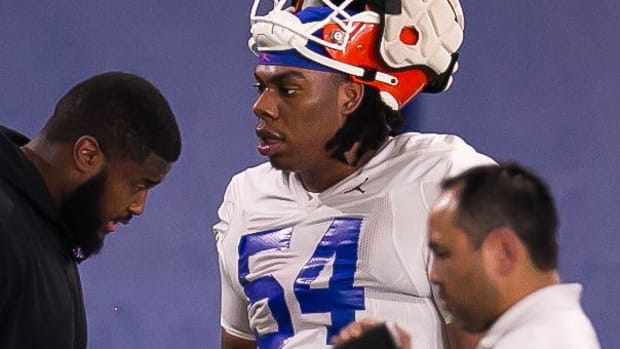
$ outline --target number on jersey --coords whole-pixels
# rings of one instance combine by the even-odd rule
[[[294,293],[303,314],[318,313],[329,313],[331,317],[331,325],[327,327],[327,340],[344,326],[354,320],[355,310],[364,310],[364,288],[353,286],[358,256],[358,245],[362,218],[336,218],[332,222],[318,244],[313,254],[296,277],[294,284]],[[276,322],[278,329],[270,333],[257,335],[258,348],[280,348],[286,340],[294,335],[291,317],[285,301],[283,288],[273,276],[265,276],[251,281],[247,279],[249,272],[249,257],[258,253],[289,249],[292,229],[288,228],[259,232],[243,236],[239,245],[239,280],[252,304],[266,299],[272,316]],[[331,268],[330,278],[324,281],[319,279],[326,268]]]

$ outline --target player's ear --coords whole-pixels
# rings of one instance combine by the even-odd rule
[[[511,229],[506,227],[502,227],[491,230],[486,237],[481,246],[489,261],[492,266],[492,271],[498,275],[503,276],[510,274],[516,267],[524,252],[523,250],[523,246],[515,232]]]
[[[82,136],[74,143],[72,152],[74,164],[78,171],[88,176],[95,173],[98,173],[105,164],[105,159],[102,151],[96,139],[91,136]]]
[[[355,111],[359,106],[364,96],[364,86],[359,83],[351,81],[346,81],[341,83],[339,87],[339,103],[341,114],[345,115],[349,115]]]

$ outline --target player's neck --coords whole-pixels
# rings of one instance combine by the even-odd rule
[[[66,178],[68,178],[67,167],[63,166],[66,160],[64,153],[70,153],[66,145],[58,145],[45,143],[40,137],[36,137],[21,148],[25,155],[39,172],[52,198],[57,205],[60,205],[64,195],[68,192],[67,187]]]
[[[512,284],[509,289],[504,294],[503,300],[502,313],[515,304],[534,292],[551,285],[557,284],[560,282],[558,274],[554,269],[549,271],[540,271],[532,272],[514,279]]]
[[[372,150],[367,152],[355,162],[355,152],[357,149],[357,144],[352,149],[345,153],[346,163],[334,158],[330,158],[321,166],[309,170],[298,172],[299,177],[306,190],[310,192],[319,193],[324,191],[341,181],[365,165],[377,152]]]

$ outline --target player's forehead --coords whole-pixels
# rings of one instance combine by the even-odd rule
[[[274,83],[285,81],[305,82],[309,83],[325,81],[333,79],[335,74],[331,73],[296,67],[292,66],[270,65],[258,64],[254,70],[254,75],[256,80],[267,83],[273,82]]]
[[[254,71],[254,75],[258,78],[265,79],[290,76],[295,77],[305,77],[305,69],[294,67],[275,65],[268,65],[260,64],[255,66]]]
[[[164,179],[169,172],[172,166],[172,164],[154,153],[150,153],[145,159],[144,161],[138,162],[131,160],[121,160],[111,161],[110,166],[115,171],[123,174],[127,177],[138,178],[144,179],[146,181],[154,183],[159,183],[164,180]]]
[[[431,208],[429,218],[429,243],[442,243],[446,241],[449,231],[455,228],[453,224],[457,208],[458,208],[458,198],[457,193],[453,190],[444,190],[438,197]]]
[[[447,190],[443,190],[434,202],[431,208],[429,216],[429,225],[442,225],[451,221],[453,217],[456,213],[458,208],[458,193],[454,190],[449,189]]]

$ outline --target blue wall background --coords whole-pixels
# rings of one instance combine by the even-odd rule
[[[179,119],[184,138],[184,153],[166,182],[152,193],[144,216],[110,236],[102,254],[84,263],[81,268],[87,306],[90,348],[219,348],[219,293],[216,254],[210,228],[226,184],[232,174],[262,160],[255,152],[254,119],[249,109],[254,95],[251,71],[255,60],[246,48],[249,1],[143,0],[126,1],[0,0],[0,122],[33,136],[51,113],[56,100],[76,82],[101,71],[122,70],[141,74],[156,84],[168,98]],[[620,303],[616,294],[620,293],[620,236],[618,226],[620,147],[616,138],[620,132],[618,86],[620,82],[619,3],[611,0],[518,1],[462,0],[466,15],[466,40],[455,85],[447,94],[420,97],[410,110],[412,125],[422,131],[457,133],[484,152],[500,160],[516,159],[530,166],[549,181],[557,199],[561,218],[561,274],[565,280],[585,283],[584,306],[592,318],[604,347],[611,348],[620,342]]]

